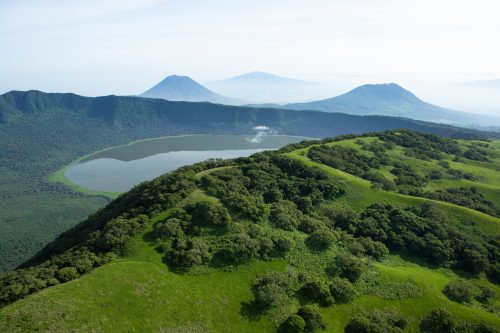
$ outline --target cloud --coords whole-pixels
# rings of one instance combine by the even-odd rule
[[[261,143],[263,139],[263,137],[270,135],[276,134],[276,131],[269,127],[264,125],[259,125],[254,127],[253,126],[253,130],[257,132],[254,137],[250,138],[247,138],[246,140],[253,143]]]

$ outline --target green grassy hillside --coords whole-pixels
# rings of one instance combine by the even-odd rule
[[[378,133],[357,137],[346,137],[288,146],[279,151],[257,154],[249,158],[196,164],[145,183],[120,196],[105,208],[51,243],[26,268],[0,277],[0,331],[11,332],[51,331],[158,332],[344,332],[434,332],[428,318],[433,310],[440,309],[432,318],[441,323],[441,332],[496,332],[500,326],[499,248],[500,220],[497,216],[500,155],[499,142],[453,140],[402,131]],[[433,195],[439,190],[465,186],[476,187],[474,200],[458,200],[464,193],[438,198]],[[411,167],[405,182],[399,177],[403,162]],[[342,160],[342,148],[329,153],[332,146],[354,149]],[[417,177],[421,186],[410,185]],[[372,176],[378,172],[386,178]]]
[[[484,137],[482,132],[400,118],[380,117],[365,117],[317,112],[299,112],[287,110],[259,109],[204,103],[173,102],[164,100],[135,97],[107,96],[92,98],[69,94],[50,94],[37,91],[13,91],[0,96],[0,254],[0,272],[12,270],[28,259],[59,234],[86,218],[90,213],[104,206],[115,194],[84,192],[66,183],[54,183],[54,173],[78,158],[102,149],[129,143],[136,140],[171,135],[190,134],[253,134],[253,126],[266,125],[280,134],[289,134],[310,137],[323,137],[349,133],[363,133],[368,131],[401,128],[408,128],[426,132],[459,137]]]

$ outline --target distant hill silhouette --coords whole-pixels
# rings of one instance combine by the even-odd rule
[[[316,99],[326,95],[322,94],[320,90],[325,90],[325,87],[321,84],[314,82],[279,76],[269,73],[259,71],[255,71],[234,77],[222,80],[207,83],[208,87],[223,94],[251,101],[254,103],[265,103],[269,102],[276,103],[288,103],[292,101],[302,101]]]
[[[332,98],[304,103],[299,103],[280,105],[276,105],[266,104],[267,107],[275,107],[298,110],[314,110],[328,112],[339,112],[356,115],[378,115],[409,118],[421,120],[459,125],[485,125],[500,124],[500,117],[482,115],[470,114],[440,107],[423,101],[409,91],[394,83],[387,84],[369,84],[358,87],[344,94]]]
[[[158,98],[174,101],[203,102],[208,102],[232,105],[240,105],[245,103],[245,101],[220,95],[206,88],[205,87],[189,77],[185,76],[172,75],[167,77],[150,89],[140,95],[141,97]]]

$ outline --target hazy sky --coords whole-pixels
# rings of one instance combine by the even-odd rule
[[[500,78],[500,1],[494,0],[178,0],[67,0],[0,0],[0,93],[12,90],[70,91],[85,95],[128,94],[140,93],[168,74],[184,74],[202,82],[228,77],[255,70],[267,71],[282,75],[312,80],[361,83],[394,81],[423,92],[428,85],[471,80]]]

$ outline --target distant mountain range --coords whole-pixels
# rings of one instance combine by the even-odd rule
[[[208,89],[199,83],[186,76],[169,76],[153,87],[139,96],[143,97],[164,99],[172,101],[209,102],[218,104],[235,105],[248,104],[252,106],[298,110],[310,110],[328,112],[338,112],[355,115],[377,115],[407,118],[463,126],[496,129],[500,124],[500,117],[495,116],[471,114],[445,108],[431,104],[420,99],[409,91],[394,83],[384,84],[369,84],[358,87],[344,94],[331,98],[302,103],[274,104],[250,104],[245,100],[266,100],[266,94],[269,101],[281,93],[283,98],[289,100],[291,91],[297,95],[309,89],[314,89],[316,83],[278,76],[263,72],[252,72],[236,77],[211,83],[211,87],[218,91],[231,92],[236,96],[242,96],[246,99],[239,99],[225,96]],[[490,87],[497,85],[497,80],[477,82],[473,84]]]
[[[325,84],[284,77],[265,72],[255,71],[227,79],[205,83],[209,88],[226,95],[232,96],[251,101],[254,103],[289,103],[293,101],[303,101],[321,98],[330,94],[326,91],[332,91],[323,85]]]
[[[297,103],[280,105],[272,104],[258,105],[261,106],[299,110],[314,110],[326,112],[339,112],[356,115],[379,115],[397,117],[402,117],[421,120],[465,126],[470,126],[474,125],[483,126],[489,126],[500,125],[500,117],[472,114],[456,111],[437,106],[423,101],[409,91],[394,83],[387,84],[369,84],[358,87],[344,94],[332,98],[304,103]]]
[[[231,105],[240,105],[248,102],[234,98],[224,96],[216,93],[206,88],[194,80],[186,76],[171,75],[167,77],[153,87],[146,91],[139,96],[143,97],[164,99],[172,101],[204,102],[208,102]]]

